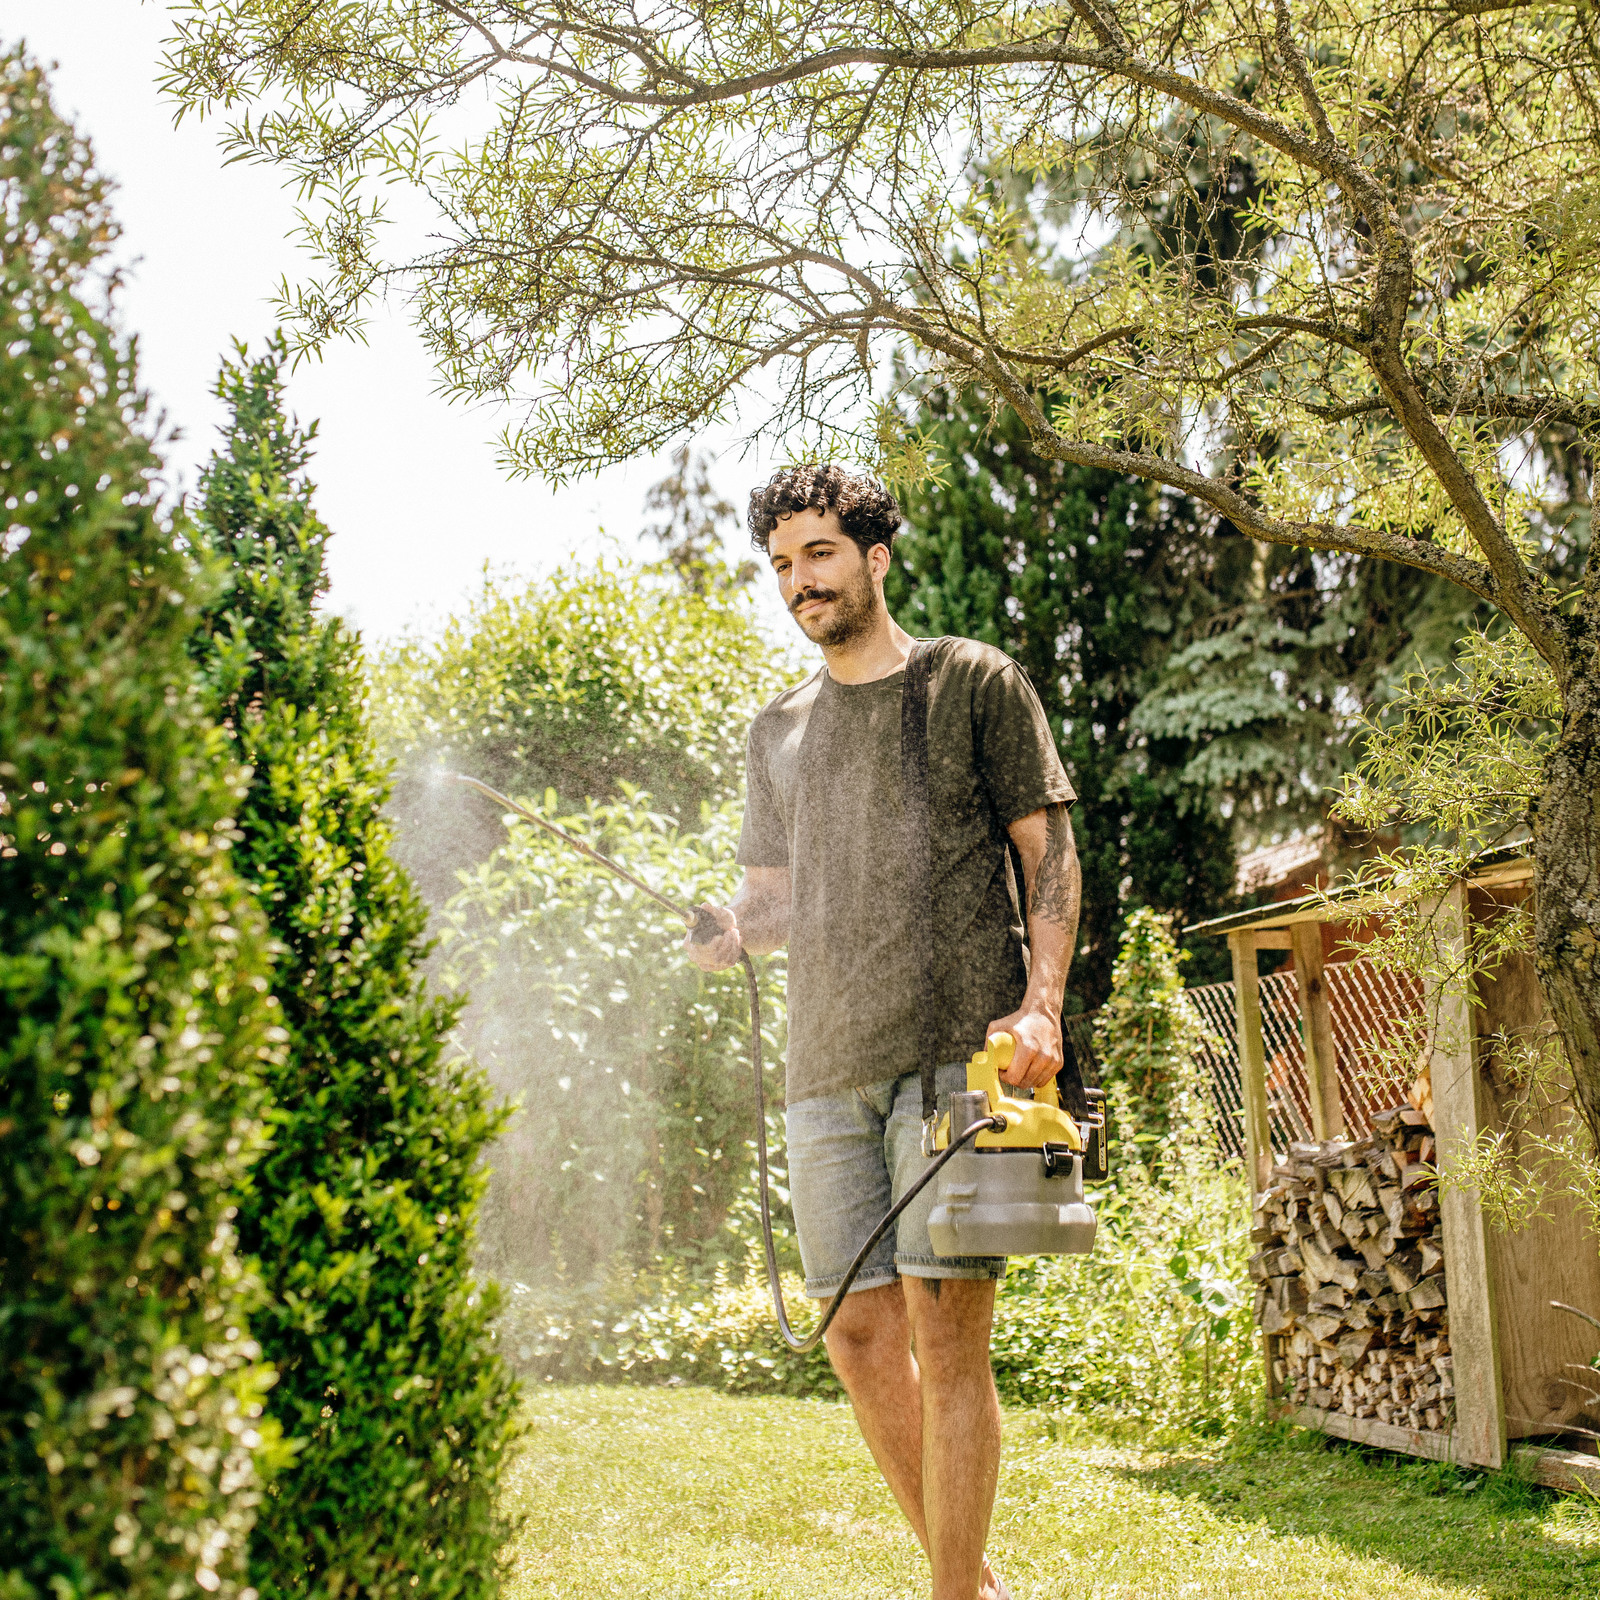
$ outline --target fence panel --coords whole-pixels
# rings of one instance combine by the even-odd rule
[[[1243,1103],[1237,1036],[1237,1016],[1233,983],[1222,983],[1187,989],[1187,996],[1193,1004],[1205,1029],[1198,1058],[1207,1075],[1216,1116],[1220,1143],[1225,1154],[1243,1160],[1246,1152]]]
[[[1356,1137],[1372,1132],[1372,1115],[1403,1100],[1412,1078],[1409,1063],[1420,1053],[1423,1041],[1422,987],[1418,981],[1359,958],[1325,968],[1341,1098],[1347,1129]],[[1291,1142],[1313,1138],[1309,1084],[1304,1053],[1298,985],[1292,969],[1263,977],[1259,983],[1271,1142],[1280,1159]],[[1207,1030],[1200,1057],[1209,1077],[1223,1147],[1229,1154],[1244,1157],[1245,1143],[1234,984],[1226,982],[1186,990]],[[1381,1045],[1408,1031],[1414,1032],[1417,1047],[1399,1064],[1383,1059]]]
[[[1372,1116],[1403,1101],[1415,1077],[1426,1040],[1423,985],[1419,979],[1360,959],[1326,967],[1325,978],[1338,1056],[1340,1085],[1346,1123],[1351,1133],[1360,1136],[1372,1131]],[[1384,1059],[1382,1046],[1401,1040],[1408,1045],[1401,1060]]]

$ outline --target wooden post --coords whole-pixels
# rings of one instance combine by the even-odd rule
[[[1478,1197],[1470,1189],[1448,1184],[1440,1196],[1456,1405],[1455,1437],[1458,1461],[1498,1469],[1505,1463],[1507,1435],[1490,1241]],[[1493,1106],[1479,1070],[1479,1053],[1472,1007],[1459,981],[1431,988],[1425,1003],[1435,1022],[1431,1059],[1434,1119],[1441,1169],[1470,1152],[1480,1132],[1494,1126]],[[1436,913],[1445,963],[1458,970],[1463,959],[1469,911],[1465,884],[1458,884],[1439,900]]]
[[[1294,925],[1291,931],[1293,956],[1302,1012],[1302,1029],[1314,1138],[1324,1140],[1343,1136],[1345,1130],[1330,1009],[1326,987],[1321,923],[1307,922]]]
[[[1255,937],[1249,932],[1228,934],[1234,976],[1241,1094],[1244,1109],[1247,1152],[1246,1168],[1251,1184],[1251,1201],[1268,1186],[1272,1161],[1271,1135],[1269,1123]]]

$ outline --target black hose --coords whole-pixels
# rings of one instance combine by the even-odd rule
[[[740,954],[748,984],[750,1007],[750,1058],[755,1094],[759,1185],[759,1205],[768,1280],[781,1335],[786,1345],[797,1354],[812,1350],[821,1341],[869,1255],[900,1215],[968,1141],[989,1127],[1005,1127],[1004,1119],[994,1116],[974,1121],[938,1155],[878,1224],[852,1262],[815,1328],[803,1338],[796,1337],[790,1325],[781,1285],[771,1221],[759,985],[752,957],[741,947]],[[616,874],[685,922],[696,942],[708,942],[723,930],[704,908],[689,909],[678,905],[601,852],[487,784],[464,774],[451,774],[456,780],[467,784],[551,834],[586,857]]]
[[[760,1214],[769,1286],[782,1338],[791,1351],[802,1354],[814,1348],[822,1339],[869,1255],[901,1214],[966,1143],[987,1128],[1005,1126],[1004,1118],[986,1117],[973,1122],[938,1155],[883,1218],[855,1256],[814,1330],[802,1338],[796,1336],[790,1325],[781,1286],[770,1213],[759,986],[752,958],[742,948],[740,954],[748,982],[751,1017],[750,1057],[756,1103]]]

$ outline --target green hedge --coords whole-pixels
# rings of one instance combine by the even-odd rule
[[[257,892],[279,947],[273,982],[289,1035],[289,1049],[267,1074],[271,1144],[240,1200],[240,1230],[271,1296],[255,1320],[264,1349],[282,1374],[271,1407],[298,1452],[263,1506],[250,1572],[263,1596],[472,1597],[494,1594],[505,1528],[496,1511],[497,1476],[513,1427],[516,1387],[492,1349],[493,1296],[478,1290],[470,1271],[484,1151],[503,1123],[483,1074],[445,1043],[457,1006],[429,995],[421,979],[426,910],[390,852],[387,772],[368,729],[358,642],[337,618],[318,617],[328,531],[315,515],[305,471],[311,437],[283,414],[281,338],[260,358],[224,366],[218,390],[232,418],[200,485],[203,542],[229,565],[229,588],[210,613],[201,644],[216,706],[255,772],[239,812],[238,866]]]
[[[259,1140],[255,1075],[272,1046],[259,920],[227,867],[239,784],[225,744],[199,716],[186,644],[194,626],[199,575],[164,512],[132,352],[106,325],[103,285],[115,228],[86,144],[53,113],[39,69],[16,53],[0,55],[0,623],[0,1595],[170,1600],[244,1593],[244,1547],[260,1492],[256,1463],[274,1435],[261,1416],[264,1375],[245,1318],[254,1294],[235,1254],[232,1195]]]
[[[643,1303],[622,1284],[604,1292],[536,1289],[521,1283],[509,1285],[500,1321],[501,1344],[507,1359],[536,1382],[692,1382],[732,1392],[836,1395],[842,1392],[822,1348],[796,1356],[779,1337],[763,1267],[752,1258],[741,1275],[722,1265],[709,1282],[697,1283],[683,1276],[670,1280]],[[785,1301],[802,1331],[814,1324],[815,1304],[805,1299],[799,1277],[785,1278]]]

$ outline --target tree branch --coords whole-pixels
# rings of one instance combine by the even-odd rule
[[[1320,144],[1332,149],[1335,141],[1325,110],[1305,62],[1305,53],[1296,43],[1292,34],[1290,16],[1286,0],[1274,0],[1275,20],[1275,38],[1280,58],[1295,84],[1310,116]]]
[[[1066,438],[1054,427],[1027,386],[991,352],[966,343],[903,308],[896,308],[896,320],[920,340],[972,369],[983,372],[1023,420],[1039,453],[1085,467],[1139,477],[1175,488],[1219,512],[1243,532],[1270,543],[1386,559],[1438,575],[1495,604],[1502,604],[1499,581],[1491,569],[1432,544],[1386,530],[1312,522],[1292,522],[1273,517],[1226,484],[1149,452],[1121,450]]]
[[[1043,352],[1016,351],[998,344],[991,346],[1002,359],[1028,365],[1043,366],[1064,373],[1088,355],[1105,346],[1138,334],[1142,329],[1140,324],[1126,324],[1099,335],[1060,355]]]

